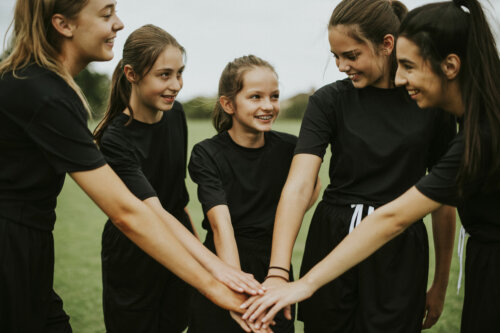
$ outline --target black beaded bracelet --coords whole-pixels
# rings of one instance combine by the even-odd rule
[[[282,267],[276,266],[270,266],[269,269],[278,269],[286,272],[289,273],[289,270]]]
[[[274,278],[272,277],[280,278],[286,281],[287,282],[289,282],[289,279],[280,275],[269,275],[267,276],[266,276],[265,280],[267,280],[269,278]]]

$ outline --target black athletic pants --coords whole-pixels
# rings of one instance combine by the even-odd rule
[[[300,303],[298,312],[299,320],[303,321],[306,333],[326,332],[331,333],[407,333],[420,332],[425,308],[428,268],[428,244],[427,233],[423,222],[417,222],[396,238],[389,242],[370,257],[341,276],[318,290],[312,297]],[[301,276],[305,275],[312,267],[326,256],[348,233],[354,211],[350,206],[335,206],[321,201],[313,217],[307,238],[301,270]],[[363,210],[363,216],[367,215],[367,206]]]
[[[68,333],[72,332],[69,322],[69,316],[64,312],[62,301],[53,289],[54,259],[54,248],[52,232],[32,228],[19,224],[0,219],[0,333],[25,333],[29,332],[44,333]]]
[[[465,271],[465,292],[462,316],[461,333],[495,332],[500,332],[500,243],[483,243],[470,236],[467,245]]]
[[[108,333],[179,333],[184,331],[187,326],[190,286],[180,279],[144,252],[130,240],[109,221],[105,225],[102,240],[102,248],[103,310],[106,329]],[[188,219],[184,215],[180,218]],[[185,226],[187,221],[183,221]]]

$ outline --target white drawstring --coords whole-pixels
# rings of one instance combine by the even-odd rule
[[[351,208],[354,208],[354,211],[351,220],[349,231],[350,234],[354,229],[361,221],[363,217],[363,209],[364,205],[362,204],[351,204]],[[370,206],[368,206],[368,210],[367,215],[371,214],[374,210],[374,207]]]
[[[463,270],[463,255],[466,237],[466,236],[470,235],[465,231],[463,225],[460,230],[460,232],[457,249],[458,251],[458,255],[460,266],[457,289],[457,294],[459,294],[459,291],[461,287],[462,274]]]

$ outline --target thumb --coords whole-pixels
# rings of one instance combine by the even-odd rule
[[[288,306],[287,306],[283,309],[285,318],[289,320],[292,320],[291,307],[289,304]]]

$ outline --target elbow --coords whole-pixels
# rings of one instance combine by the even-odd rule
[[[386,233],[385,237],[391,239],[397,236],[402,233],[415,221],[411,221],[402,214],[398,214],[397,212],[391,211],[384,211],[381,220],[387,227],[383,229],[387,232]]]

